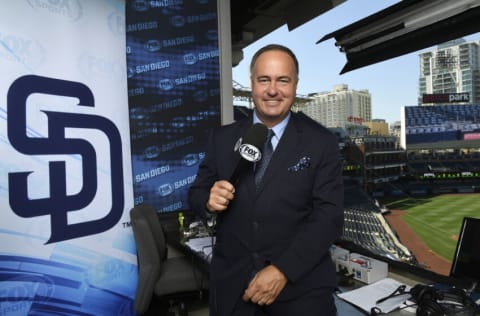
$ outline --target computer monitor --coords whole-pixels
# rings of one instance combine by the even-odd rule
[[[466,285],[469,288],[466,290],[473,290],[478,286],[480,279],[480,218],[464,217],[459,235],[455,253],[452,262],[450,277]]]

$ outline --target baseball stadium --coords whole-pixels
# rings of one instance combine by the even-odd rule
[[[480,124],[476,122],[480,116],[480,105],[465,105],[415,106],[403,108],[402,134],[403,144],[399,144],[395,136],[364,136],[345,139],[342,145],[345,181],[345,225],[342,239],[358,245],[372,253],[392,260],[407,263],[413,266],[445,276],[449,276],[462,224],[464,217],[480,218]]]

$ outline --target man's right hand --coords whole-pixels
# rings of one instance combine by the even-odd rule
[[[206,204],[207,209],[211,212],[222,212],[227,209],[230,202],[234,197],[235,189],[233,185],[229,182],[225,180],[220,180],[215,182],[213,186],[211,187],[210,192],[209,198]]]

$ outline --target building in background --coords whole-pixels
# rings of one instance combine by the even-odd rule
[[[461,103],[480,103],[480,41],[472,42],[467,42],[463,39],[457,39],[437,46],[434,50],[419,54],[420,62],[419,95],[419,105],[433,105],[436,103],[446,104]]]
[[[385,136],[389,135],[389,127],[387,122],[383,119],[373,119],[373,120],[365,122],[362,124],[368,128],[368,135]]]
[[[389,129],[390,135],[398,137],[400,137],[401,133],[401,121],[394,121],[389,127]]]
[[[399,180],[405,174],[406,168],[406,158],[405,151],[399,145],[397,137],[393,136],[370,136],[351,137],[349,142],[344,145],[343,153],[345,158],[343,175],[355,181],[363,187],[365,191],[373,195],[382,196],[381,192],[387,193],[393,189],[388,183]]]
[[[349,90],[347,84],[340,84],[334,86],[332,91],[308,94],[313,99],[306,104],[299,110],[329,128],[343,128],[348,131],[353,131],[355,136],[360,131],[365,132],[366,128],[361,124],[371,120],[371,96],[368,90]]]

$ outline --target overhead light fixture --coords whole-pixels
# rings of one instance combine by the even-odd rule
[[[417,50],[480,31],[480,1],[476,0],[405,0],[325,36],[319,40],[317,44],[330,38],[334,37],[336,41],[335,45],[339,47],[340,51],[346,53],[348,61],[341,73],[342,73]]]
[[[476,0],[445,0],[441,1],[427,1],[424,6],[405,18],[404,27],[412,30],[427,26],[437,22],[451,17],[464,12],[470,9],[480,6],[480,1]]]

